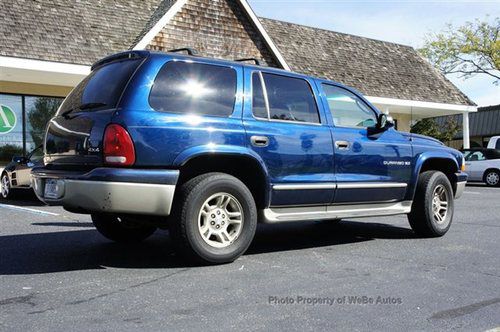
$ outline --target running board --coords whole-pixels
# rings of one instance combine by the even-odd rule
[[[412,201],[402,201],[402,202],[367,204],[343,205],[320,206],[312,207],[289,207],[269,208],[262,210],[263,220],[266,223],[275,223],[295,221],[334,219],[369,217],[394,215],[401,214],[406,214],[411,211]]]

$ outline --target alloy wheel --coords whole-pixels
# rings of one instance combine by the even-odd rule
[[[3,175],[1,179],[1,194],[3,198],[7,198],[9,194],[10,190],[10,184],[7,175]]]
[[[486,181],[488,185],[495,186],[500,182],[500,175],[496,172],[489,172],[486,176]]]
[[[435,189],[434,188],[432,203],[433,218],[439,225],[443,225],[445,223],[448,211],[448,204],[449,200],[448,193],[444,185],[439,184]]]
[[[201,236],[206,243],[211,246],[217,248],[225,248],[232,244],[240,235],[242,231],[244,219],[242,206],[235,197],[227,193],[218,193],[211,196],[205,201],[200,210],[198,220],[198,229]]]

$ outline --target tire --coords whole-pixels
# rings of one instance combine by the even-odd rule
[[[125,217],[119,217],[114,215],[104,214],[92,214],[91,217],[94,225],[100,234],[110,240],[121,243],[137,243],[143,241],[154,233],[157,227],[147,225],[143,225],[128,219]]]
[[[486,171],[483,177],[483,181],[488,185],[486,186],[496,187],[500,186],[500,171],[492,169]]]
[[[219,264],[232,262],[242,255],[249,247],[254,237],[257,225],[257,212],[254,199],[249,189],[238,179],[225,173],[208,173],[194,178],[182,185],[179,189],[175,203],[170,227],[171,236],[179,252],[193,262],[207,264]]]
[[[408,215],[408,219],[411,227],[418,236],[425,237],[439,237],[444,235],[449,229],[453,220],[454,204],[454,195],[452,187],[448,179],[444,173],[437,171],[427,171],[420,174],[418,181],[415,195],[411,211]]]
[[[0,198],[4,199],[8,199],[12,198],[13,194],[9,179],[7,173],[3,173],[0,178]]]

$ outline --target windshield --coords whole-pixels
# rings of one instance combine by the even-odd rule
[[[124,89],[130,78],[142,60],[138,59],[128,59],[126,60],[113,62],[98,68],[90,73],[68,96],[61,105],[58,114],[67,114],[74,111],[93,110],[115,107]]]

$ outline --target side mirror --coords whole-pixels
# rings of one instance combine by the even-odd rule
[[[394,121],[392,117],[388,115],[383,113],[379,115],[377,121],[377,129],[381,130],[385,130],[390,128],[394,126]]]
[[[25,159],[25,157],[23,156],[15,156],[12,158],[12,162],[19,163],[23,163]]]
[[[368,127],[368,136],[376,138],[380,134],[390,128],[394,126],[394,122],[392,118],[386,114],[382,113],[377,117],[377,121],[376,125],[372,127]]]

